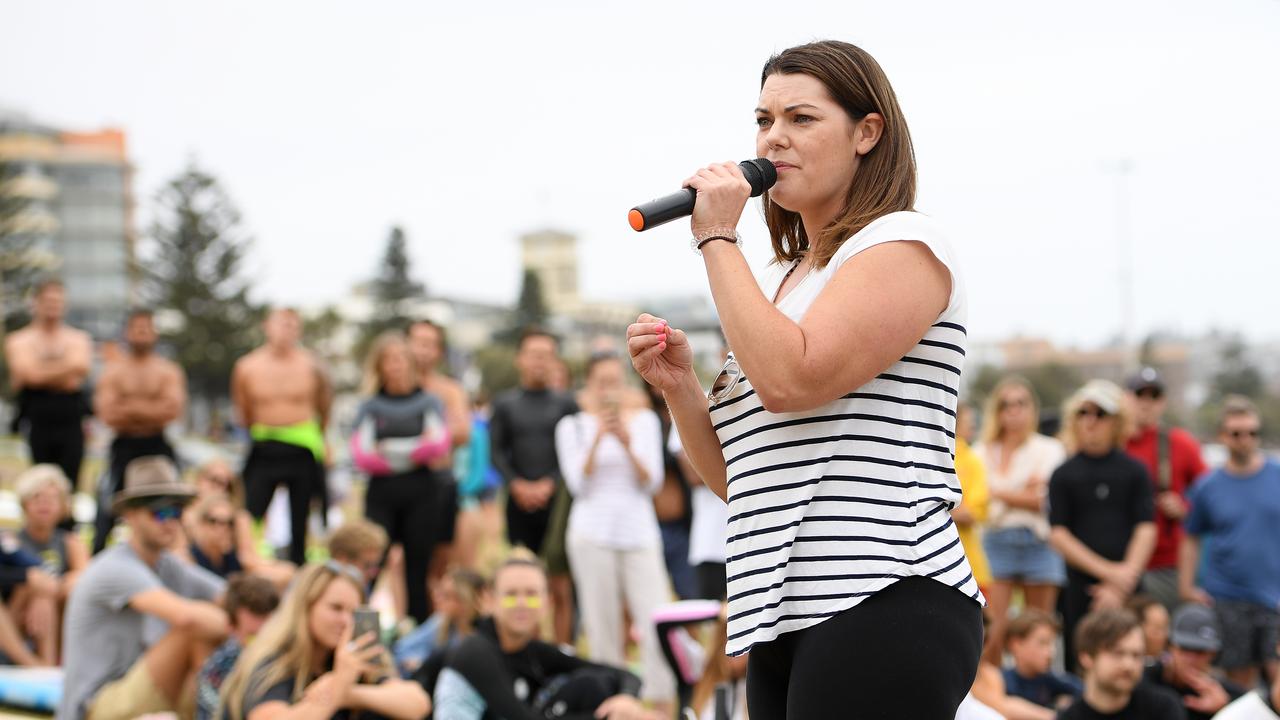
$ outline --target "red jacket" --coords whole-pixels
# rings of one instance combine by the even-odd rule
[[[1170,485],[1169,489],[1185,499],[1186,492],[1197,478],[1207,470],[1202,458],[1199,444],[1191,434],[1179,428],[1169,428],[1168,433],[1169,439]],[[1176,568],[1179,548],[1183,532],[1181,521],[1169,519],[1156,507],[1157,542],[1149,564],[1150,569]],[[1156,427],[1150,427],[1142,430],[1129,439],[1126,449],[1129,454],[1143,463],[1147,468],[1153,484],[1155,495],[1159,495],[1162,490],[1157,465],[1158,443]]]

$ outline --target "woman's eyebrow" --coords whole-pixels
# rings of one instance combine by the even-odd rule
[[[808,103],[799,103],[788,106],[783,109],[783,113],[790,113],[801,108],[805,108],[820,109],[816,106]],[[768,114],[771,112],[764,108],[757,107],[755,112],[759,114]]]

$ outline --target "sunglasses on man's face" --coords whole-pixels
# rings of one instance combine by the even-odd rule
[[[1260,430],[1255,428],[1254,429],[1236,430],[1227,431],[1228,436],[1235,440],[1239,440],[1243,438],[1257,439],[1260,435]]]
[[[1144,388],[1135,392],[1135,396],[1140,399],[1149,400],[1160,400],[1164,394],[1161,390],[1154,388]]]
[[[708,400],[712,403],[719,403],[730,395],[742,377],[740,368],[735,358],[730,356],[723,367],[720,373],[716,378],[707,394]]]
[[[183,506],[180,504],[168,502],[170,503],[159,503],[148,506],[153,518],[158,522],[163,522],[181,519],[183,512]]]

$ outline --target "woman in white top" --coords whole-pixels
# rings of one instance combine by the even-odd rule
[[[704,483],[728,502],[728,655],[750,652],[747,695],[751,717],[777,719],[859,717],[951,718],[970,687],[981,649],[981,598],[949,513],[962,497],[954,468],[955,412],[966,337],[964,280],[950,245],[934,221],[913,211],[916,177],[910,134],[891,86],[875,59],[848,43],[825,41],[787,49],[765,63],[756,111],[756,152],[774,164],[779,178],[762,200],[775,258],[756,279],[737,245],[736,229],[751,187],[734,163],[709,166],[685,182],[698,192],[691,225],[732,356],[707,397],[692,369],[692,352],[685,333],[646,313],[628,328],[629,351],[637,371],[664,392],[688,456]]]
[[[653,410],[623,406],[624,366],[616,354],[593,355],[586,368],[586,385],[579,399],[584,410],[559,420],[555,435],[559,466],[573,501],[567,528],[567,549],[578,598],[582,621],[592,659],[613,666],[625,666],[623,604],[641,630],[642,698],[669,705],[675,698],[674,677],[663,659],[651,617],[655,608],[669,599],[670,591],[664,564],[660,531],[652,500],[664,481],[661,424]]]
[[[1049,479],[1053,471],[1065,458],[1065,450],[1058,440],[1037,433],[1039,415],[1037,398],[1029,382],[1021,377],[1011,376],[1001,380],[987,398],[980,443],[974,449],[985,462],[990,499],[983,544],[991,569],[993,580],[986,592],[992,621],[984,652],[987,661],[1000,666],[1012,592],[1015,587],[1022,588],[1027,605],[1053,615],[1059,588],[1065,581],[1065,566],[1060,555],[1048,545],[1049,529],[1046,502]]]

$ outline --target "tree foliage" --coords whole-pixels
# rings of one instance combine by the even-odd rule
[[[1212,376],[1205,401],[1195,414],[1196,427],[1202,437],[1211,438],[1216,436],[1223,402],[1228,396],[1239,395],[1250,399],[1258,408],[1262,426],[1262,438],[1265,443],[1274,444],[1280,442],[1280,396],[1269,390],[1263,374],[1250,358],[1249,349],[1243,338],[1237,335],[1227,339],[1220,348],[1216,371]]]
[[[212,401],[228,397],[230,375],[236,360],[257,344],[263,310],[249,299],[249,280],[243,276],[243,265],[250,241],[242,229],[240,215],[216,178],[192,164],[171,180],[155,196],[154,220],[148,231],[144,257],[139,269],[143,281],[144,297],[158,310],[173,311],[176,323],[161,323],[162,338],[175,349],[176,361],[186,370],[191,394]]]
[[[510,326],[495,334],[495,340],[501,343],[513,346],[517,344],[522,332],[529,327],[546,327],[549,313],[544,297],[540,277],[534,270],[526,268],[523,274],[522,282],[516,306],[512,314]]]
[[[425,297],[425,286],[412,278],[406,238],[403,229],[397,226],[391,228],[377,275],[372,281],[373,313],[361,330],[361,335],[356,348],[357,356],[362,358],[378,335],[390,330],[403,331],[409,323],[412,303]]]
[[[29,309],[26,302],[32,283],[36,280],[41,268],[32,263],[30,252],[35,242],[35,236],[26,231],[20,217],[30,206],[30,199],[13,188],[21,173],[21,168],[15,163],[0,159],[0,320],[3,324],[0,335],[25,325],[30,319]]]

